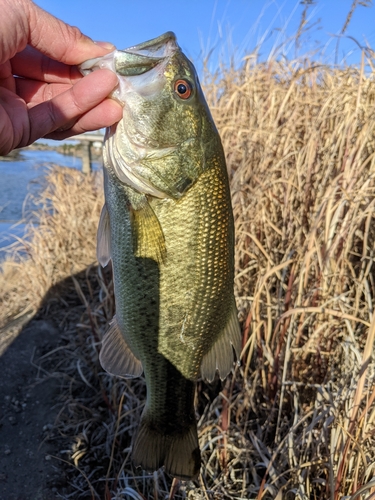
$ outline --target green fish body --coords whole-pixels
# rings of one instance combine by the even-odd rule
[[[173,34],[169,32],[158,38],[123,51],[119,51],[82,65],[83,72],[98,67],[108,67],[117,73],[120,85],[113,96],[124,105],[123,120],[107,131],[104,149],[104,175],[105,201],[98,229],[98,260],[104,266],[112,258],[116,306],[116,315],[104,338],[100,358],[103,368],[113,375],[125,377],[146,376],[147,400],[138,431],[133,441],[133,462],[147,470],[155,470],[164,465],[167,472],[182,479],[195,478],[200,468],[200,455],[194,406],[196,380],[201,376],[212,381],[217,370],[223,379],[233,367],[233,346],[239,358],[241,339],[233,290],[234,266],[234,227],[227,171],[220,139],[207,106],[193,65],[182,53]]]

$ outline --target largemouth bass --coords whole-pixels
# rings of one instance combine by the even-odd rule
[[[220,139],[201,89],[195,69],[179,48],[174,34],[169,32],[157,38],[122,51],[115,51],[103,57],[85,62],[81,67],[83,74],[99,68],[109,68],[118,75],[119,84],[113,95],[123,106],[123,119],[116,125],[107,130],[103,152],[105,202],[99,223],[97,252],[99,262],[104,266],[112,259],[116,308],[116,314],[103,340],[100,361],[106,372],[121,377],[138,377],[144,372],[147,386],[147,399],[138,430],[133,440],[133,462],[147,470],[155,470],[164,465],[167,473],[185,480],[197,477],[201,463],[194,404],[196,381],[201,376],[211,382],[217,370],[223,379],[232,369],[234,360],[233,348],[239,358],[241,339],[233,290],[234,268],[234,228],[228,179],[224,155]]]

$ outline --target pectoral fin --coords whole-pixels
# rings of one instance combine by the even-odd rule
[[[214,378],[217,369],[222,380],[223,380],[233,368],[234,358],[233,347],[238,360],[240,358],[241,348],[241,332],[238,320],[236,305],[233,299],[233,305],[228,320],[227,324],[210,350],[203,358],[201,366],[201,377],[211,382]]]
[[[102,346],[99,357],[100,362],[103,368],[109,373],[113,375],[125,378],[129,378],[138,377],[142,374],[143,370],[142,364],[136,356],[135,356],[126,342],[119,328],[116,317],[115,315],[103,339]]]
[[[97,258],[102,267],[106,266],[111,258],[110,230],[110,225],[109,216],[106,204],[104,204],[101,213],[98,227],[97,236]]]
[[[142,208],[132,211],[132,223],[133,245],[134,254],[136,257],[149,258],[154,260],[159,264],[165,261],[166,255],[166,249],[164,235],[158,219],[147,200]]]

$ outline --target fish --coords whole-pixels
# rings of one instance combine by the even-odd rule
[[[85,74],[105,67],[116,73],[119,83],[112,95],[123,107],[123,117],[119,122],[106,130],[103,151],[105,203],[100,216],[97,239],[97,258],[102,267],[112,261],[116,314],[103,338],[99,362],[110,375],[127,378],[138,377],[144,373],[147,391],[146,401],[139,425],[132,442],[132,459],[134,464],[152,472],[164,466],[165,472],[184,481],[198,477],[201,466],[201,460],[194,403],[197,381],[201,378],[212,382],[217,372],[223,380],[233,368],[235,359],[240,357],[241,335],[234,293],[234,224],[228,175],[222,144],[199,82],[195,68],[179,47],[174,33],[168,32],[158,37],[124,50],[116,50],[105,56],[84,62],[79,69]]]

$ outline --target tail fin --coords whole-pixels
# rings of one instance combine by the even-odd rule
[[[133,442],[133,449],[132,456],[134,464],[141,467],[146,470],[151,471],[157,470],[164,465],[167,473],[174,477],[184,480],[190,480],[196,477],[199,473],[201,462],[200,452],[197,433],[197,425],[195,420],[178,429],[168,430],[164,432],[160,425],[149,419],[145,413],[142,417],[138,432]]]

